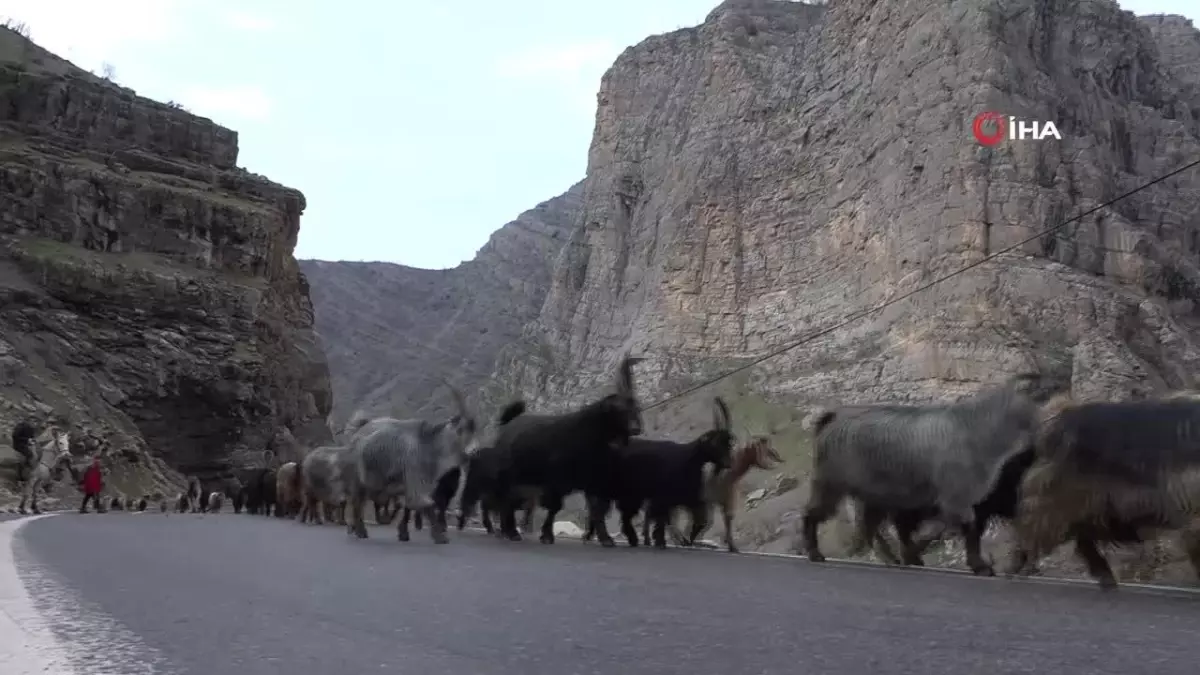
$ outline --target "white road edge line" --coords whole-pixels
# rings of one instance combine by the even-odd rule
[[[927,566],[919,567],[915,566],[907,567],[888,565],[883,563],[861,560],[833,558],[829,556],[824,563],[811,563],[805,555],[795,554],[749,551],[740,551],[737,555],[743,555],[794,560],[808,564],[872,568],[900,573],[919,573],[956,575],[980,581],[1000,581],[1018,583],[1027,583],[1062,586],[1096,586],[1094,580],[1035,576],[1009,578],[1002,574],[991,577],[976,576],[969,571],[951,568]],[[1200,588],[1154,584],[1126,582],[1120,584],[1119,589],[1137,590],[1143,593],[1176,596],[1200,596]],[[688,548],[669,544],[670,548],[693,553],[730,555],[724,548],[712,549],[705,547]],[[467,527],[463,530],[486,534],[486,530],[480,527]],[[582,537],[556,535],[556,537],[579,541]]]
[[[68,664],[66,648],[42,619],[17,572],[13,547],[16,533],[23,526],[38,519],[52,516],[57,514],[42,514],[0,522],[0,671],[6,675],[77,675],[77,671]]]

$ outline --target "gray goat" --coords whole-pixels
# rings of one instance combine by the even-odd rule
[[[967,540],[968,566],[977,574],[993,574],[991,565],[983,560],[978,547],[984,523],[977,522],[975,507],[989,498],[1007,462],[1030,450],[1039,409],[1028,389],[1040,379],[1033,375],[1018,375],[1001,386],[988,389],[962,401],[949,404],[909,405],[887,404],[848,406],[814,414],[815,451],[809,499],[801,528],[809,560],[823,562],[817,539],[819,525],[833,515],[845,497],[851,497],[877,516],[861,522],[861,539],[886,545],[878,535],[879,515],[907,511],[939,514],[947,524],[960,530]],[[902,536],[906,562],[919,555],[910,538]],[[887,550],[884,557],[894,560],[896,556]]]
[[[404,507],[421,513],[431,524],[431,538],[436,543],[447,543],[444,521],[435,517],[435,502],[432,494],[439,478],[449,470],[463,465],[477,444],[477,424],[461,394],[447,383],[459,412],[447,420],[436,424],[417,419],[377,418],[362,426],[350,440],[343,459],[342,479],[350,512],[348,530],[359,538],[368,538],[363,518],[364,502],[369,499],[387,500],[392,497],[402,497]],[[398,540],[409,541],[408,519],[400,518],[397,530]]]
[[[345,501],[344,490],[341,480],[341,462],[346,446],[320,446],[311,451],[298,466],[301,496],[301,507],[299,519],[301,523],[314,522],[320,525],[323,521],[322,514],[324,506],[342,506]]]
[[[219,490],[217,491],[212,491],[209,497],[206,507],[206,511],[210,513],[218,513],[222,510],[224,494]]]

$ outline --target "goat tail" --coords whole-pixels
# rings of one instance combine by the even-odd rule
[[[1040,407],[1038,418],[1039,425],[1044,425],[1054,420],[1070,407],[1075,404],[1069,393],[1062,393],[1054,396]]]
[[[802,428],[812,430],[814,434],[819,434],[836,418],[837,410],[822,408],[817,408],[810,413],[805,419],[802,424]]]
[[[527,406],[523,400],[519,400],[508,404],[502,410],[497,420],[498,425],[504,425],[526,412]]]

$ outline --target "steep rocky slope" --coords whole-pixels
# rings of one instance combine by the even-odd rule
[[[6,445],[9,426],[22,416],[53,418],[74,428],[76,440],[90,436],[114,448],[113,483],[116,490],[132,492],[151,483],[178,480],[175,469],[212,477],[294,437],[305,443],[324,440],[331,397],[327,366],[314,334],[307,285],[292,255],[305,202],[303,194],[237,168],[237,133],[91,75],[41,49],[13,31],[0,28],[0,424]]]
[[[541,204],[499,229],[472,260],[448,270],[426,270],[388,263],[299,261],[311,284],[317,327],[329,359],[335,396],[334,423],[337,428],[357,409],[396,414],[434,414],[450,403],[439,376],[472,388],[490,375],[498,350],[520,338],[522,327],[537,317],[549,285],[554,262],[578,216],[583,196],[580,184]]]

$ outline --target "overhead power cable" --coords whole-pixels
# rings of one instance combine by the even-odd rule
[[[821,329],[767,353],[722,374],[712,377],[642,408],[644,411],[654,409],[754,367],[770,359],[802,346],[893,305],[912,297],[933,287],[1060,229],[1179,174],[1200,165],[1199,158],[1172,171],[1077,215],[1059,224],[1041,231],[1033,235],[896,297],[853,315],[846,319],[831,326]]]

